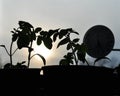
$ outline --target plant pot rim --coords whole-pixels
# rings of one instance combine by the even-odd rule
[[[75,65],[66,66],[58,65],[48,65],[50,66],[45,66],[40,69],[44,71],[42,72],[46,75],[47,74],[53,75],[51,74],[79,74],[83,73],[88,74],[113,74],[114,70],[115,69],[103,67],[99,66],[101,67],[97,66],[92,66],[78,65],[77,66]]]
[[[61,68],[59,67],[64,68],[96,68],[101,69],[99,68],[103,69],[101,68],[105,69],[108,69],[113,70],[113,68],[110,68],[102,66],[98,66],[88,65],[90,66],[86,65],[45,65],[47,66],[42,66],[41,69],[50,68]]]

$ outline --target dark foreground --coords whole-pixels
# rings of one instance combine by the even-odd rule
[[[120,78],[119,74],[115,74],[114,69],[112,69],[101,67],[96,67],[76,66],[71,66],[73,67],[67,66],[50,66],[46,67],[43,67],[44,75],[40,75],[40,70],[42,69],[1,69],[0,72],[0,84],[1,82],[0,88],[1,96],[19,96],[17,95],[26,96],[94,96],[120,96]]]

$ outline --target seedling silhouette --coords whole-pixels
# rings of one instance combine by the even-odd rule
[[[5,45],[0,45],[0,47],[3,47],[6,51],[10,58],[10,63],[8,63],[5,65],[5,69],[6,67],[9,68],[22,68],[19,66],[23,66],[21,65],[23,64],[27,61],[23,61],[19,63],[19,62],[15,65],[13,64],[13,60],[12,58],[14,54],[15,54],[18,49],[20,50],[24,48],[27,48],[28,52],[28,60],[26,68],[29,68],[30,64],[30,60],[35,56],[38,55],[42,60],[45,66],[46,62],[46,61],[44,57],[40,54],[39,53],[31,55],[32,51],[34,50],[33,45],[33,41],[36,41],[37,43],[37,45],[41,45],[42,42],[44,42],[44,45],[49,49],[53,48],[52,47],[52,40],[50,36],[48,36],[48,33],[44,31],[43,31],[41,27],[34,28],[30,23],[24,21],[20,21],[18,22],[19,26],[17,29],[15,28],[14,27],[12,32],[11,30],[12,36],[12,38],[10,47],[10,51],[9,52]],[[13,44],[15,43],[17,44],[17,48],[13,51]]]

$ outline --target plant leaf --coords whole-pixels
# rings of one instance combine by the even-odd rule
[[[43,29],[41,27],[37,27],[34,32],[37,33]]]
[[[18,34],[14,33],[12,36],[12,40],[13,42],[17,40],[18,36]]]
[[[48,34],[48,32],[46,31],[42,31],[41,30],[40,35],[43,35],[45,38]]]
[[[12,31],[10,32],[14,34],[16,32]]]
[[[68,64],[66,59],[61,59],[59,63],[61,65],[69,65],[69,62]]]
[[[49,49],[53,48],[52,47],[52,39],[50,38],[44,38],[43,41],[45,46]]]
[[[25,35],[26,36],[22,35],[24,36],[19,37],[17,41],[17,45],[20,50],[22,47],[28,47],[28,46],[30,42],[29,36]]]
[[[26,61],[22,61],[21,64],[27,63],[26,62]]]
[[[79,40],[79,38],[77,38],[72,41],[75,43],[77,43]]]
[[[28,28],[33,28],[33,27],[30,23],[23,21],[19,21],[18,23],[21,29]]]
[[[72,32],[74,30],[72,28],[68,28],[65,30]]]
[[[46,61],[44,57],[42,55],[38,54],[35,55],[37,55],[41,58],[44,64],[45,65],[46,65]]]
[[[67,35],[68,31],[66,29],[62,29],[59,34],[59,39],[63,38],[63,36]]]
[[[70,50],[71,46],[71,44],[69,42],[66,49],[69,50]]]
[[[40,36],[38,36],[37,41],[37,45],[40,45],[42,42],[42,37]]]
[[[59,37],[59,33],[58,32],[54,34],[53,37],[53,41],[55,42],[57,38],[58,35]]]
[[[69,29],[65,29],[71,33],[75,33],[75,34],[79,35],[79,33],[74,31],[72,28],[67,28]]]
[[[69,38],[65,38],[59,42],[57,46],[57,48],[62,45],[66,44],[70,41]]]
[[[5,47],[5,45],[0,45],[0,47]]]
[[[108,57],[99,57],[101,58],[97,58],[94,62],[94,66],[95,64],[95,63],[102,59],[107,59],[111,61]]]
[[[86,58],[85,60],[86,53],[79,50],[78,49],[77,54],[78,59],[84,63],[85,63]]]
[[[56,33],[58,33],[58,32],[60,28],[53,30],[52,29],[48,31],[48,33],[49,37]]]
[[[79,33],[74,31],[69,32],[72,33],[74,33],[78,35],[79,35]]]

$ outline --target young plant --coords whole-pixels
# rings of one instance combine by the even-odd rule
[[[33,50],[34,50],[33,46],[33,42],[36,41],[37,45],[41,45],[42,43],[44,44],[46,48],[51,49],[53,45],[52,43],[56,41],[58,37],[60,40],[60,41],[57,46],[58,49],[61,45],[63,45],[67,44],[66,50],[67,49],[68,51],[67,56],[66,54],[62,60],[61,58],[60,65],[67,65],[74,64],[78,65],[79,62],[77,61],[82,61],[84,64],[85,62],[89,65],[86,59],[85,60],[86,52],[87,49],[86,46],[84,43],[80,44],[77,42],[79,42],[79,38],[71,39],[71,36],[69,35],[74,34],[79,35],[79,33],[74,31],[72,28],[64,29],[58,29],[45,31],[40,27],[34,28],[30,23],[23,21],[19,21],[18,23],[19,27],[17,29],[15,28],[14,27],[12,32],[11,30],[12,36],[11,44],[10,46],[10,50],[8,51],[5,45],[0,45],[0,47],[3,47],[6,51],[10,58],[10,63],[7,63],[4,68],[25,68],[24,62],[25,64],[25,61],[19,62],[15,65],[13,65],[13,61],[12,58],[14,54],[15,54],[18,49],[20,50],[24,48],[27,48],[28,52],[28,56],[26,69],[27,68],[29,68],[31,59],[35,56],[38,55],[43,61],[44,65],[46,64],[46,60],[45,59],[42,55],[37,53],[32,55]],[[17,48],[13,51],[13,44],[15,43],[17,44]],[[22,67],[19,66],[24,66]]]
[[[5,69],[7,65],[7,68],[13,68],[13,65],[16,69],[17,68],[19,67],[19,69],[21,64],[21,67],[23,63],[24,65],[25,61],[20,62],[22,63],[16,63],[18,64],[14,66],[13,63],[13,62],[12,58],[15,53],[18,49],[20,50],[24,48],[27,48],[28,52],[28,59],[27,66],[25,67],[29,68],[30,64],[30,60],[35,56],[38,55],[43,61],[44,65],[46,64],[46,60],[45,59],[42,55],[37,53],[38,54],[33,54],[33,55],[31,54],[34,49],[33,46],[33,41],[37,41],[37,45],[41,45],[42,41],[43,42],[45,46],[49,49],[53,48],[52,47],[52,43],[51,34],[45,31],[43,31],[41,27],[34,28],[30,23],[23,21],[19,21],[19,27],[16,29],[15,27],[13,31],[11,31],[12,35],[12,39],[10,47],[10,51],[8,51],[5,45],[0,45],[0,47],[3,47],[6,51],[10,58],[10,63],[8,63],[5,65]],[[17,47],[13,52],[13,43],[15,43],[16,41]]]
[[[80,44],[77,42],[79,42],[79,38],[77,38],[71,39],[71,36],[70,36],[72,33],[78,35],[79,35],[79,33],[74,31],[72,28],[67,28],[69,29],[63,29],[56,31],[53,35],[53,41],[55,42],[57,38],[58,37],[61,41],[58,43],[57,48],[58,48],[62,45],[68,44],[67,45],[66,49],[68,50],[67,56],[66,54],[63,59],[60,60],[60,65],[68,65],[73,64],[78,65],[78,61],[82,61],[84,64],[85,62],[89,65],[86,59],[85,60],[86,52],[87,49],[86,46],[84,43]],[[68,51],[71,50],[70,52]]]

